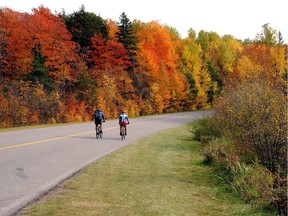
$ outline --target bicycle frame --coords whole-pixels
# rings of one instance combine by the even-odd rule
[[[102,138],[102,133],[100,129],[100,124],[98,124],[96,128],[96,139],[101,138]]]
[[[125,126],[123,125],[121,125],[121,140],[124,140],[125,138]]]

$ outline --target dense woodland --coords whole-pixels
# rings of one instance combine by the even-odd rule
[[[202,30],[197,34],[193,29],[189,29],[189,37],[182,39],[175,28],[155,22],[144,23],[139,20],[130,21],[124,11],[119,17],[119,21],[105,20],[93,13],[87,12],[83,6],[72,14],[61,13],[55,14],[41,5],[30,13],[22,13],[6,8],[0,8],[0,128],[61,122],[90,121],[96,107],[102,109],[107,118],[117,117],[120,110],[126,110],[132,116],[213,108],[216,114],[210,119],[203,119],[202,126],[194,130],[194,134],[203,144],[201,152],[206,162],[214,164],[219,168],[217,175],[238,191],[245,200],[261,208],[276,206],[279,215],[287,215],[287,74],[288,70],[287,61],[288,46],[284,43],[282,34],[267,24],[263,24],[261,31],[254,39],[238,40],[230,35],[219,36],[216,32],[207,32]]]
[[[101,108],[107,117],[115,118],[123,108],[131,116],[211,108],[217,97],[226,87],[232,86],[240,80],[252,77],[256,74],[265,75],[269,81],[283,87],[282,92],[286,94],[285,84],[287,75],[287,47],[282,38],[281,32],[275,30],[267,24],[263,24],[261,31],[253,40],[240,41],[230,35],[219,36],[216,32],[207,32],[203,30],[198,33],[190,29],[188,38],[182,39],[175,28],[155,22],[144,23],[139,20],[130,21],[127,15],[123,12],[119,17],[119,21],[105,20],[91,12],[87,12],[83,6],[72,14],[68,14],[64,11],[58,14],[54,14],[47,8],[42,6],[33,9],[31,13],[22,13],[6,8],[0,8],[0,128],[49,123],[64,122],[86,121],[91,120],[93,110],[97,107]]]

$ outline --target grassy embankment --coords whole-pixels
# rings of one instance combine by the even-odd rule
[[[206,166],[202,163],[202,158],[199,152],[200,144],[192,140],[191,129],[191,123],[174,129],[169,129],[141,140],[102,159],[89,166],[80,173],[60,186],[38,202],[21,212],[21,215],[37,216],[54,215],[65,215],[70,216],[75,215],[94,215],[108,216],[133,215],[182,215],[192,216],[227,215],[272,215],[272,214],[256,211],[248,204],[243,203],[240,199],[228,192],[224,187],[219,185],[217,177],[213,175],[210,167]]]

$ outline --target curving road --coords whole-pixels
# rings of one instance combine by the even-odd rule
[[[49,190],[53,188],[82,169],[87,165],[101,158],[106,155],[119,149],[141,138],[161,130],[177,126],[181,124],[188,123],[205,115],[209,115],[212,111],[199,111],[195,112],[189,112],[160,115],[130,119],[130,125],[128,125],[128,135],[124,141],[120,140],[119,131],[117,120],[110,120],[103,124],[104,131],[104,135],[103,139],[95,140],[94,122],[45,128],[6,132],[0,133],[0,216],[5,216],[14,215],[22,208],[38,199],[42,196]]]

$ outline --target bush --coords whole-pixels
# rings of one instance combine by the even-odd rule
[[[284,176],[280,176],[280,171],[274,174],[274,191],[272,199],[271,204],[277,207],[278,211],[278,215],[288,216],[287,215],[287,176],[283,177]]]
[[[231,166],[231,171],[234,180],[232,184],[246,200],[253,201],[257,205],[272,205],[276,206],[280,215],[287,215],[287,132],[287,103],[286,99],[287,93],[281,86],[276,85],[277,82],[260,75],[256,78],[243,80],[242,82],[236,83],[226,88],[222,96],[217,102],[215,109],[215,123],[219,128],[224,137],[233,140],[235,151],[239,157],[239,161],[244,162],[236,166]],[[213,159],[223,161],[223,159],[218,155],[227,157],[222,145],[211,143],[210,151],[206,151],[206,155]],[[259,162],[261,166],[251,165],[255,158]],[[233,164],[233,162],[227,165]]]
[[[214,139],[209,142],[201,147],[201,153],[204,157],[204,162],[210,164],[214,163],[213,164],[218,168],[222,168],[229,169],[230,166],[232,166],[239,161],[239,159],[235,150],[236,149],[232,141],[228,141],[227,139],[221,138],[217,138],[219,139]]]
[[[259,78],[240,83],[225,91],[223,95],[215,107],[215,119],[223,134],[236,142],[239,152],[241,152],[241,156],[246,158],[249,163],[254,160],[255,156],[259,159],[260,163],[274,173],[277,169],[278,166],[281,167],[281,172],[284,177],[287,173],[287,107],[285,93],[280,89],[275,86],[268,80],[263,77],[257,77]]]
[[[237,163],[236,165],[231,167],[231,173],[233,177],[232,185],[235,190],[241,194],[241,195],[246,201],[251,202],[256,206],[267,206],[271,203],[273,195],[273,174],[266,168],[260,166],[256,164],[252,165],[248,165],[241,163]]]
[[[213,139],[221,137],[221,133],[217,126],[214,124],[214,120],[213,117],[209,116],[205,117],[204,117],[198,120],[193,123],[192,131],[194,140],[200,141],[203,143],[207,143]]]

